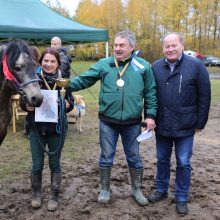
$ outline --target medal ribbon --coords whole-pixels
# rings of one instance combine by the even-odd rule
[[[45,79],[44,75],[43,77],[43,72],[41,68],[41,76],[43,79],[46,86],[48,90],[52,90],[51,89],[46,80]],[[53,89],[54,91],[56,89],[57,83],[55,83]]]
[[[121,79],[125,72],[129,64],[129,62],[126,64],[122,71],[120,71],[118,63],[118,62],[114,57],[114,61],[116,66],[117,67],[120,78]]]

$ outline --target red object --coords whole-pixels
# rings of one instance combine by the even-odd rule
[[[7,62],[6,58],[8,57],[4,56],[3,59],[2,64],[3,62],[3,72],[6,78],[7,79],[11,81],[17,82],[16,78],[14,77],[8,68]]]
[[[197,58],[202,59],[204,58],[204,55],[200,54],[202,53],[195,52]]]

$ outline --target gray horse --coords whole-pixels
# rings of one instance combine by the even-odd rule
[[[40,87],[35,73],[36,65],[35,61],[33,60],[33,56],[31,50],[27,44],[23,41],[13,41],[5,45],[0,47],[0,146],[3,141],[7,133],[7,128],[9,124],[12,117],[12,113],[11,96],[18,93],[24,93],[27,99],[28,105],[35,107],[39,107],[43,101],[43,97],[41,93]]]

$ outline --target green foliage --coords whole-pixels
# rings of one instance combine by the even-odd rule
[[[88,61],[91,60],[97,60],[101,58],[105,57],[105,52],[104,47],[105,49],[105,43],[91,43],[89,44],[82,44],[77,46],[74,51],[76,55],[77,59]]]

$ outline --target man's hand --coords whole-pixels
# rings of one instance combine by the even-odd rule
[[[147,127],[145,127],[145,131],[146,130],[150,129],[148,130],[154,130],[156,126],[155,124],[155,120],[150,118],[146,118],[145,121],[145,122],[147,125]]]

